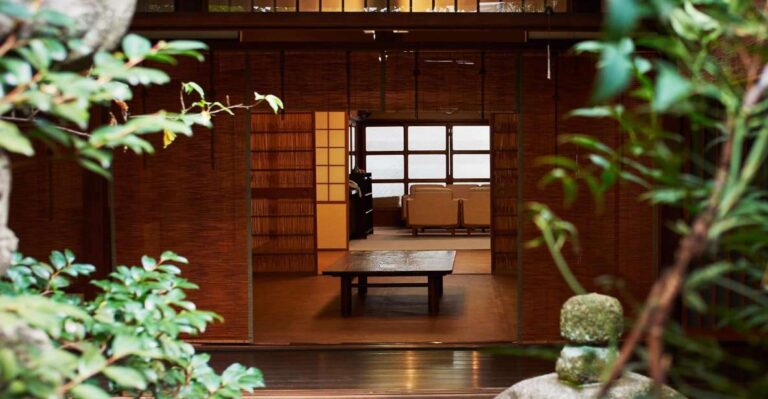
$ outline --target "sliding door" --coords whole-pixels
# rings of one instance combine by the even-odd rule
[[[267,272],[316,272],[316,253],[317,243],[316,234],[315,129],[313,113],[287,113],[282,115],[266,114],[253,114],[251,121],[251,171],[250,182],[252,218],[252,268],[254,273]]]

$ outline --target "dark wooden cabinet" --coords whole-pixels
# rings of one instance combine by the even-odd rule
[[[349,203],[349,225],[350,239],[365,239],[368,235],[373,233],[373,205],[372,182],[371,173],[351,173],[350,179],[359,185],[360,192],[350,188]]]

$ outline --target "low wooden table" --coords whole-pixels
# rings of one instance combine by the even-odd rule
[[[439,301],[443,291],[443,276],[452,273],[455,259],[455,251],[356,251],[350,252],[327,269],[323,271],[323,275],[341,277],[341,315],[346,316],[351,315],[352,303],[352,287],[356,287],[359,296],[365,296],[369,287],[428,287],[428,308],[430,314],[437,314],[439,310]],[[368,283],[368,277],[412,277],[414,276],[427,276],[427,283]],[[357,279],[357,283],[353,283],[353,279]]]

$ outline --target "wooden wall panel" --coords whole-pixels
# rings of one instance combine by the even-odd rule
[[[599,210],[587,189],[582,186],[578,201],[568,207],[563,205],[562,187],[552,184],[543,190],[537,186],[543,174],[548,168],[535,167],[535,159],[540,156],[554,154],[564,155],[585,164],[587,152],[577,147],[558,143],[559,136],[566,134],[586,134],[594,136],[610,146],[617,147],[621,144],[621,133],[616,123],[607,120],[567,117],[568,111],[577,108],[587,106],[593,83],[595,59],[575,56],[554,56],[553,61],[553,80],[546,80],[546,56],[529,54],[524,56],[522,101],[524,174],[523,189],[523,201],[538,201],[548,205],[561,217],[574,223],[580,232],[581,250],[577,253],[568,248],[564,253],[575,275],[588,291],[603,291],[596,282],[598,277],[611,276],[625,281],[634,297],[643,298],[650,287],[654,275],[653,248],[653,209],[636,201],[639,192],[637,188],[621,185],[605,194],[603,208]],[[521,340],[528,342],[553,341],[560,340],[558,314],[563,302],[573,294],[560,276],[547,251],[541,248],[526,250],[523,254],[521,310]],[[526,220],[522,238],[526,241],[540,234],[534,225]],[[622,297],[620,292],[607,292]]]
[[[375,111],[381,109],[381,64],[379,61],[380,53],[376,52],[350,52],[350,110],[360,110]]]
[[[425,52],[419,53],[418,100],[419,111],[455,112],[460,111],[478,112],[481,108],[481,55],[477,52]]]
[[[251,164],[252,250],[252,265],[254,273],[275,272],[296,272],[315,273],[317,266],[315,159],[315,134],[314,113],[287,113],[280,115],[260,113],[251,115],[251,157],[266,156],[263,163]],[[281,161],[285,159],[293,160],[302,159],[308,160],[294,163]]]
[[[83,209],[83,198],[84,192],[83,177],[85,172],[65,154],[54,155],[45,146],[36,146],[36,155],[32,158],[12,156],[12,186],[11,191],[9,225],[19,239],[19,251],[26,255],[45,260],[53,250],[71,249],[82,260],[85,247],[84,242],[87,235]]]
[[[415,56],[413,52],[406,52],[399,51],[395,52],[388,52],[386,60],[386,84],[385,89],[386,107],[386,111],[393,112],[400,112],[411,114],[415,117],[415,107],[414,82]]]
[[[521,91],[522,144],[521,153],[524,177],[522,183],[522,201],[526,203],[534,201],[550,205],[556,212],[562,201],[561,189],[554,187],[540,189],[539,182],[547,171],[546,167],[536,165],[536,159],[556,152],[555,128],[555,81],[546,79],[546,57],[540,54],[524,54],[522,58],[521,79],[522,84]],[[518,317],[521,327],[520,336],[524,342],[529,342],[558,339],[559,310],[564,300],[568,298],[568,289],[556,269],[547,250],[543,248],[530,249],[526,248],[522,256],[523,261],[521,274],[522,286],[520,313]],[[525,242],[539,236],[539,231],[527,217],[523,222],[522,241]]]
[[[323,111],[343,109],[347,109],[347,94],[346,53],[342,51],[325,51],[321,52],[285,52],[285,92],[284,99],[287,112],[302,111]]]
[[[244,116],[217,116],[214,121],[217,127],[213,130],[196,128],[193,138],[180,137],[164,151],[159,136],[151,138],[157,149],[156,155],[143,157],[117,151],[114,170],[114,210],[117,258],[118,264],[137,264],[142,254],[157,256],[164,250],[172,250],[187,257],[191,264],[182,268],[183,275],[200,286],[200,290],[190,292],[190,297],[200,308],[216,311],[224,317],[225,322],[213,324],[201,340],[223,342],[248,342],[250,338],[249,281],[247,245],[246,150],[246,128]],[[203,63],[184,59],[171,72],[173,80],[168,86],[148,88],[133,104],[134,112],[150,112],[156,109],[179,109],[178,92],[181,82],[194,80],[210,92],[223,96],[229,93],[232,101],[244,100],[247,74],[245,55],[221,53]]]
[[[498,274],[517,274],[518,247],[517,243],[518,233],[517,219],[519,215],[518,210],[518,165],[517,161],[518,151],[518,115],[509,113],[505,114],[491,114],[492,154],[492,230],[492,257],[493,273]]]
[[[517,98],[517,54],[504,52],[485,52],[485,74],[484,97],[483,105],[486,113],[501,112],[508,112],[516,110]]]

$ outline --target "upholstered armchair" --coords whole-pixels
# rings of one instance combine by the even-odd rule
[[[442,185],[436,184],[412,184],[409,189],[409,193],[402,196],[402,209],[401,211],[402,215],[402,219],[407,222],[408,218],[408,209],[406,204],[408,200],[413,196],[416,191],[427,190],[442,189],[446,188]]]
[[[414,236],[418,235],[419,228],[449,228],[455,236],[455,230],[459,223],[459,209],[460,205],[458,199],[454,199],[452,190],[445,188],[420,190],[413,193],[411,197],[407,199],[405,205],[408,217],[407,222],[412,229]]]
[[[491,220],[491,200],[490,196],[491,192],[490,187],[477,187],[471,189],[467,198],[462,201],[462,226],[466,228],[469,236],[474,228],[482,228],[480,229],[490,228]]]

